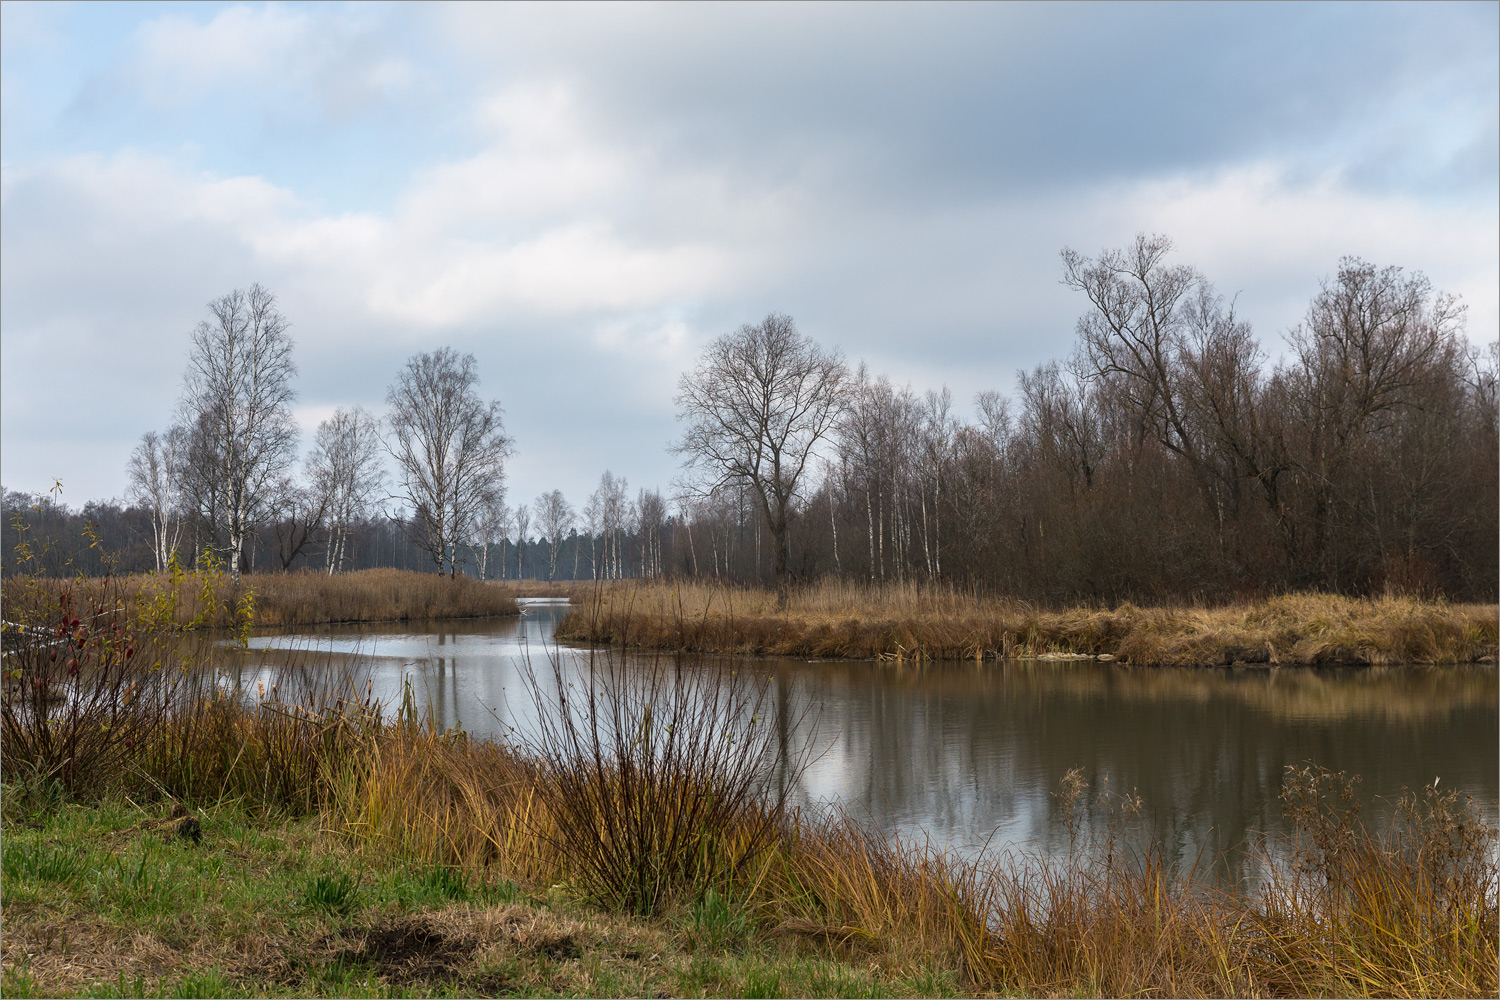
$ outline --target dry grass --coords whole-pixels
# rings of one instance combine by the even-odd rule
[[[256,597],[256,625],[293,625],[350,622],[482,617],[515,614],[518,609],[513,596],[464,575],[452,579],[436,574],[387,569],[373,569],[332,576],[324,574],[267,574],[246,578]]]
[[[505,579],[486,581],[489,586],[516,598],[566,598],[580,603],[591,592],[601,586],[613,586],[614,584],[583,580],[568,580],[548,581],[536,579]]]
[[[7,578],[0,586],[0,597],[8,607],[58,601],[67,592],[108,592],[130,616],[166,628],[230,628],[480,617],[514,614],[519,610],[512,594],[468,577],[449,578],[438,574],[389,569],[364,570],[332,576],[319,573],[267,574],[246,575],[237,589],[220,569],[198,570],[84,581],[35,578]]]
[[[897,587],[865,589],[830,583],[794,592],[785,610],[777,610],[774,594],[764,591],[681,583],[596,588],[558,628],[558,639],[685,652],[894,659],[975,659],[1063,654],[1112,657],[1131,664],[1198,666],[1233,664],[1304,665],[1474,662],[1496,654],[1498,608],[1494,605],[1458,605],[1401,597],[1360,599],[1331,595],[1293,594],[1230,607],[1137,608],[1127,603],[1113,609],[1046,610],[1021,602],[971,596],[952,591]]]

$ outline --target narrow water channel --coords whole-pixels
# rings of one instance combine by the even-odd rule
[[[804,806],[838,804],[900,834],[970,852],[986,846],[1052,853],[1065,849],[1068,837],[1054,793],[1067,769],[1079,767],[1094,790],[1139,794],[1144,807],[1134,835],[1163,844],[1176,862],[1186,866],[1286,830],[1278,796],[1284,767],[1309,762],[1359,775],[1364,810],[1378,820],[1404,788],[1417,789],[1435,780],[1470,793],[1493,824],[1500,804],[1500,694],[1495,666],[1318,670],[1143,669],[1089,661],[907,664],[763,659],[745,660],[745,668],[764,671],[773,687],[771,705],[804,723],[795,737],[813,752],[794,792]],[[336,662],[386,705],[398,704],[405,684],[438,724],[484,735],[524,734],[536,719],[525,663],[548,675],[552,656],[570,670],[587,669],[587,652],[555,645],[551,635],[567,604],[528,600],[521,618],[329,628],[256,637],[241,682],[248,689],[286,673],[273,666],[292,660],[319,672]],[[1094,808],[1091,822],[1104,824],[1106,809]]]

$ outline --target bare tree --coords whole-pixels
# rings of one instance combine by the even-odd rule
[[[504,577],[505,553],[505,537],[512,519],[512,510],[498,498],[496,502],[486,505],[476,520],[472,545],[478,551],[479,573],[480,579],[488,579],[489,550],[492,545],[499,545],[501,576]]]
[[[667,521],[667,506],[659,491],[643,489],[639,490],[635,506],[636,517],[641,556],[641,572],[643,576],[654,577],[662,575],[663,570],[662,547],[662,531]]]
[[[308,460],[308,474],[313,490],[324,502],[329,525],[325,567],[329,575],[342,571],[347,554],[348,540],[352,525],[368,516],[374,502],[384,485],[384,472],[379,453],[379,435],[374,419],[361,407],[347,408],[339,407],[331,418],[320,424],[314,449]]]
[[[555,489],[538,497],[533,505],[537,521],[538,530],[547,541],[549,567],[548,578],[549,582],[555,579],[558,556],[565,536],[575,523],[575,513],[560,490]]]
[[[516,541],[517,557],[517,580],[524,578],[524,549],[530,525],[530,509],[523,503],[519,503],[516,508],[512,519],[517,531]]]
[[[603,560],[602,577],[608,579],[620,578],[624,571],[622,556],[623,537],[628,519],[627,479],[615,476],[607,469],[601,476],[599,487],[591,494],[584,513],[592,530],[598,533],[600,547],[599,558]],[[602,575],[596,571],[596,578]]]
[[[591,493],[582,510],[581,514],[589,538],[591,577],[596,580],[600,578],[598,548],[603,521],[603,505],[601,501],[600,490]]]
[[[147,508],[150,512],[153,537],[153,553],[158,573],[165,571],[175,553],[181,534],[183,522],[181,508],[181,467],[186,458],[186,432],[181,426],[174,426],[161,435],[154,431],[145,433],[131,455],[127,468],[129,481],[127,499]]]
[[[290,383],[296,372],[286,318],[278,311],[274,294],[257,283],[244,291],[238,289],[208,304],[213,320],[201,322],[192,334],[192,344],[180,408],[192,435],[189,470],[197,481],[190,494],[199,502],[199,512],[223,534],[232,578],[237,582],[246,554],[246,542],[275,499],[275,491],[296,447],[298,429],[289,407],[295,396]]]
[[[1461,383],[1466,363],[1461,337],[1466,308],[1451,294],[1435,293],[1423,273],[1404,274],[1399,266],[1379,268],[1358,258],[1343,258],[1333,282],[1324,281],[1304,321],[1289,337],[1298,361],[1286,374],[1296,429],[1296,464],[1311,487],[1310,530],[1304,540],[1321,573],[1338,584],[1342,576],[1338,539],[1350,550],[1371,548],[1359,540],[1360,522],[1372,527],[1380,518],[1367,501],[1372,492],[1367,469],[1409,429],[1412,415],[1438,403],[1444,387]]]
[[[1107,251],[1092,260],[1070,249],[1063,250],[1064,284],[1084,293],[1093,307],[1078,321],[1079,345],[1076,366],[1084,377],[1097,381],[1122,400],[1140,419],[1143,429],[1173,451],[1196,463],[1199,457],[1198,442],[1190,430],[1179,383],[1178,356],[1183,346],[1187,307],[1195,289],[1203,284],[1202,276],[1189,266],[1164,263],[1173,248],[1169,237],[1140,234],[1130,249]]]
[[[305,552],[324,527],[331,500],[330,495],[313,484],[298,483],[284,476],[277,487],[269,518],[276,538],[276,553],[283,572],[288,572],[298,556]]]
[[[504,432],[499,401],[483,402],[478,395],[474,356],[445,347],[434,352],[413,354],[388,390],[390,437],[386,445],[400,469],[399,498],[410,506],[413,541],[433,558],[438,570],[455,576],[461,557],[459,547],[486,506],[495,504],[504,491],[505,460],[511,453],[512,441]]]
[[[1028,438],[1037,448],[1038,456],[1063,471],[1071,490],[1093,490],[1096,469],[1101,465],[1105,444],[1103,440],[1097,395],[1086,381],[1071,376],[1055,361],[1040,365],[1031,373],[1018,372],[1018,385],[1024,402],[1023,429]]]
[[[685,457],[685,465],[698,474],[697,490],[709,495],[731,488],[746,488],[754,497],[773,538],[775,571],[779,602],[784,605],[788,590],[788,531],[806,472],[816,447],[836,421],[844,403],[850,376],[838,350],[826,351],[798,332],[791,317],[773,313],[760,323],[720,337],[709,346],[693,371],[681,376],[676,402],[687,427],[674,450]]]

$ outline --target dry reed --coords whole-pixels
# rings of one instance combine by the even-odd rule
[[[266,574],[247,578],[256,598],[256,625],[293,625],[323,623],[484,617],[513,614],[519,611],[513,596],[477,580],[464,576],[449,578],[439,574],[375,568],[333,576],[322,574]]]
[[[44,592],[53,603],[69,592],[106,590],[131,617],[178,628],[229,628],[480,617],[515,614],[519,609],[512,594],[471,578],[389,569],[365,570],[336,575],[313,573],[243,575],[237,588],[219,568],[82,581],[39,578],[8,578],[1,585],[5,605],[30,603],[27,592]]]
[[[830,582],[794,592],[786,608],[778,610],[770,592],[686,583],[599,587],[558,626],[560,640],[685,652],[775,655],[815,658],[974,659],[1052,655],[1102,656],[1140,665],[1208,666],[1233,664],[1302,665],[1476,662],[1496,654],[1498,608],[1493,605],[1457,605],[1405,597],[1352,598],[1333,595],[1293,594],[1230,607],[1139,608],[1127,603],[1112,609],[1047,610],[1022,602],[910,587],[864,589]]]

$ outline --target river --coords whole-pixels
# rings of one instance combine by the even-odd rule
[[[1470,794],[1492,824],[1500,806],[1500,694],[1495,666],[1313,670],[1135,668],[1091,661],[1024,661],[909,664],[757,658],[742,663],[767,677],[776,711],[803,722],[796,736],[811,760],[793,788],[796,802],[812,808],[834,803],[899,834],[970,853],[985,847],[1052,854],[1066,848],[1068,836],[1055,793],[1069,768],[1079,767],[1092,790],[1091,824],[1101,830],[1119,794],[1135,792],[1143,805],[1132,836],[1163,844],[1174,862],[1186,867],[1287,830],[1278,795],[1285,766],[1313,763],[1359,775],[1362,807],[1379,822],[1396,796],[1434,781]],[[587,670],[587,652],[555,645],[551,633],[568,608],[564,601],[530,600],[519,618],[322,628],[256,636],[240,682],[248,689],[288,675],[277,663],[342,664],[356,683],[390,706],[399,703],[404,684],[439,726],[504,737],[530,732],[536,717],[525,664],[548,676],[552,657],[570,671]]]

